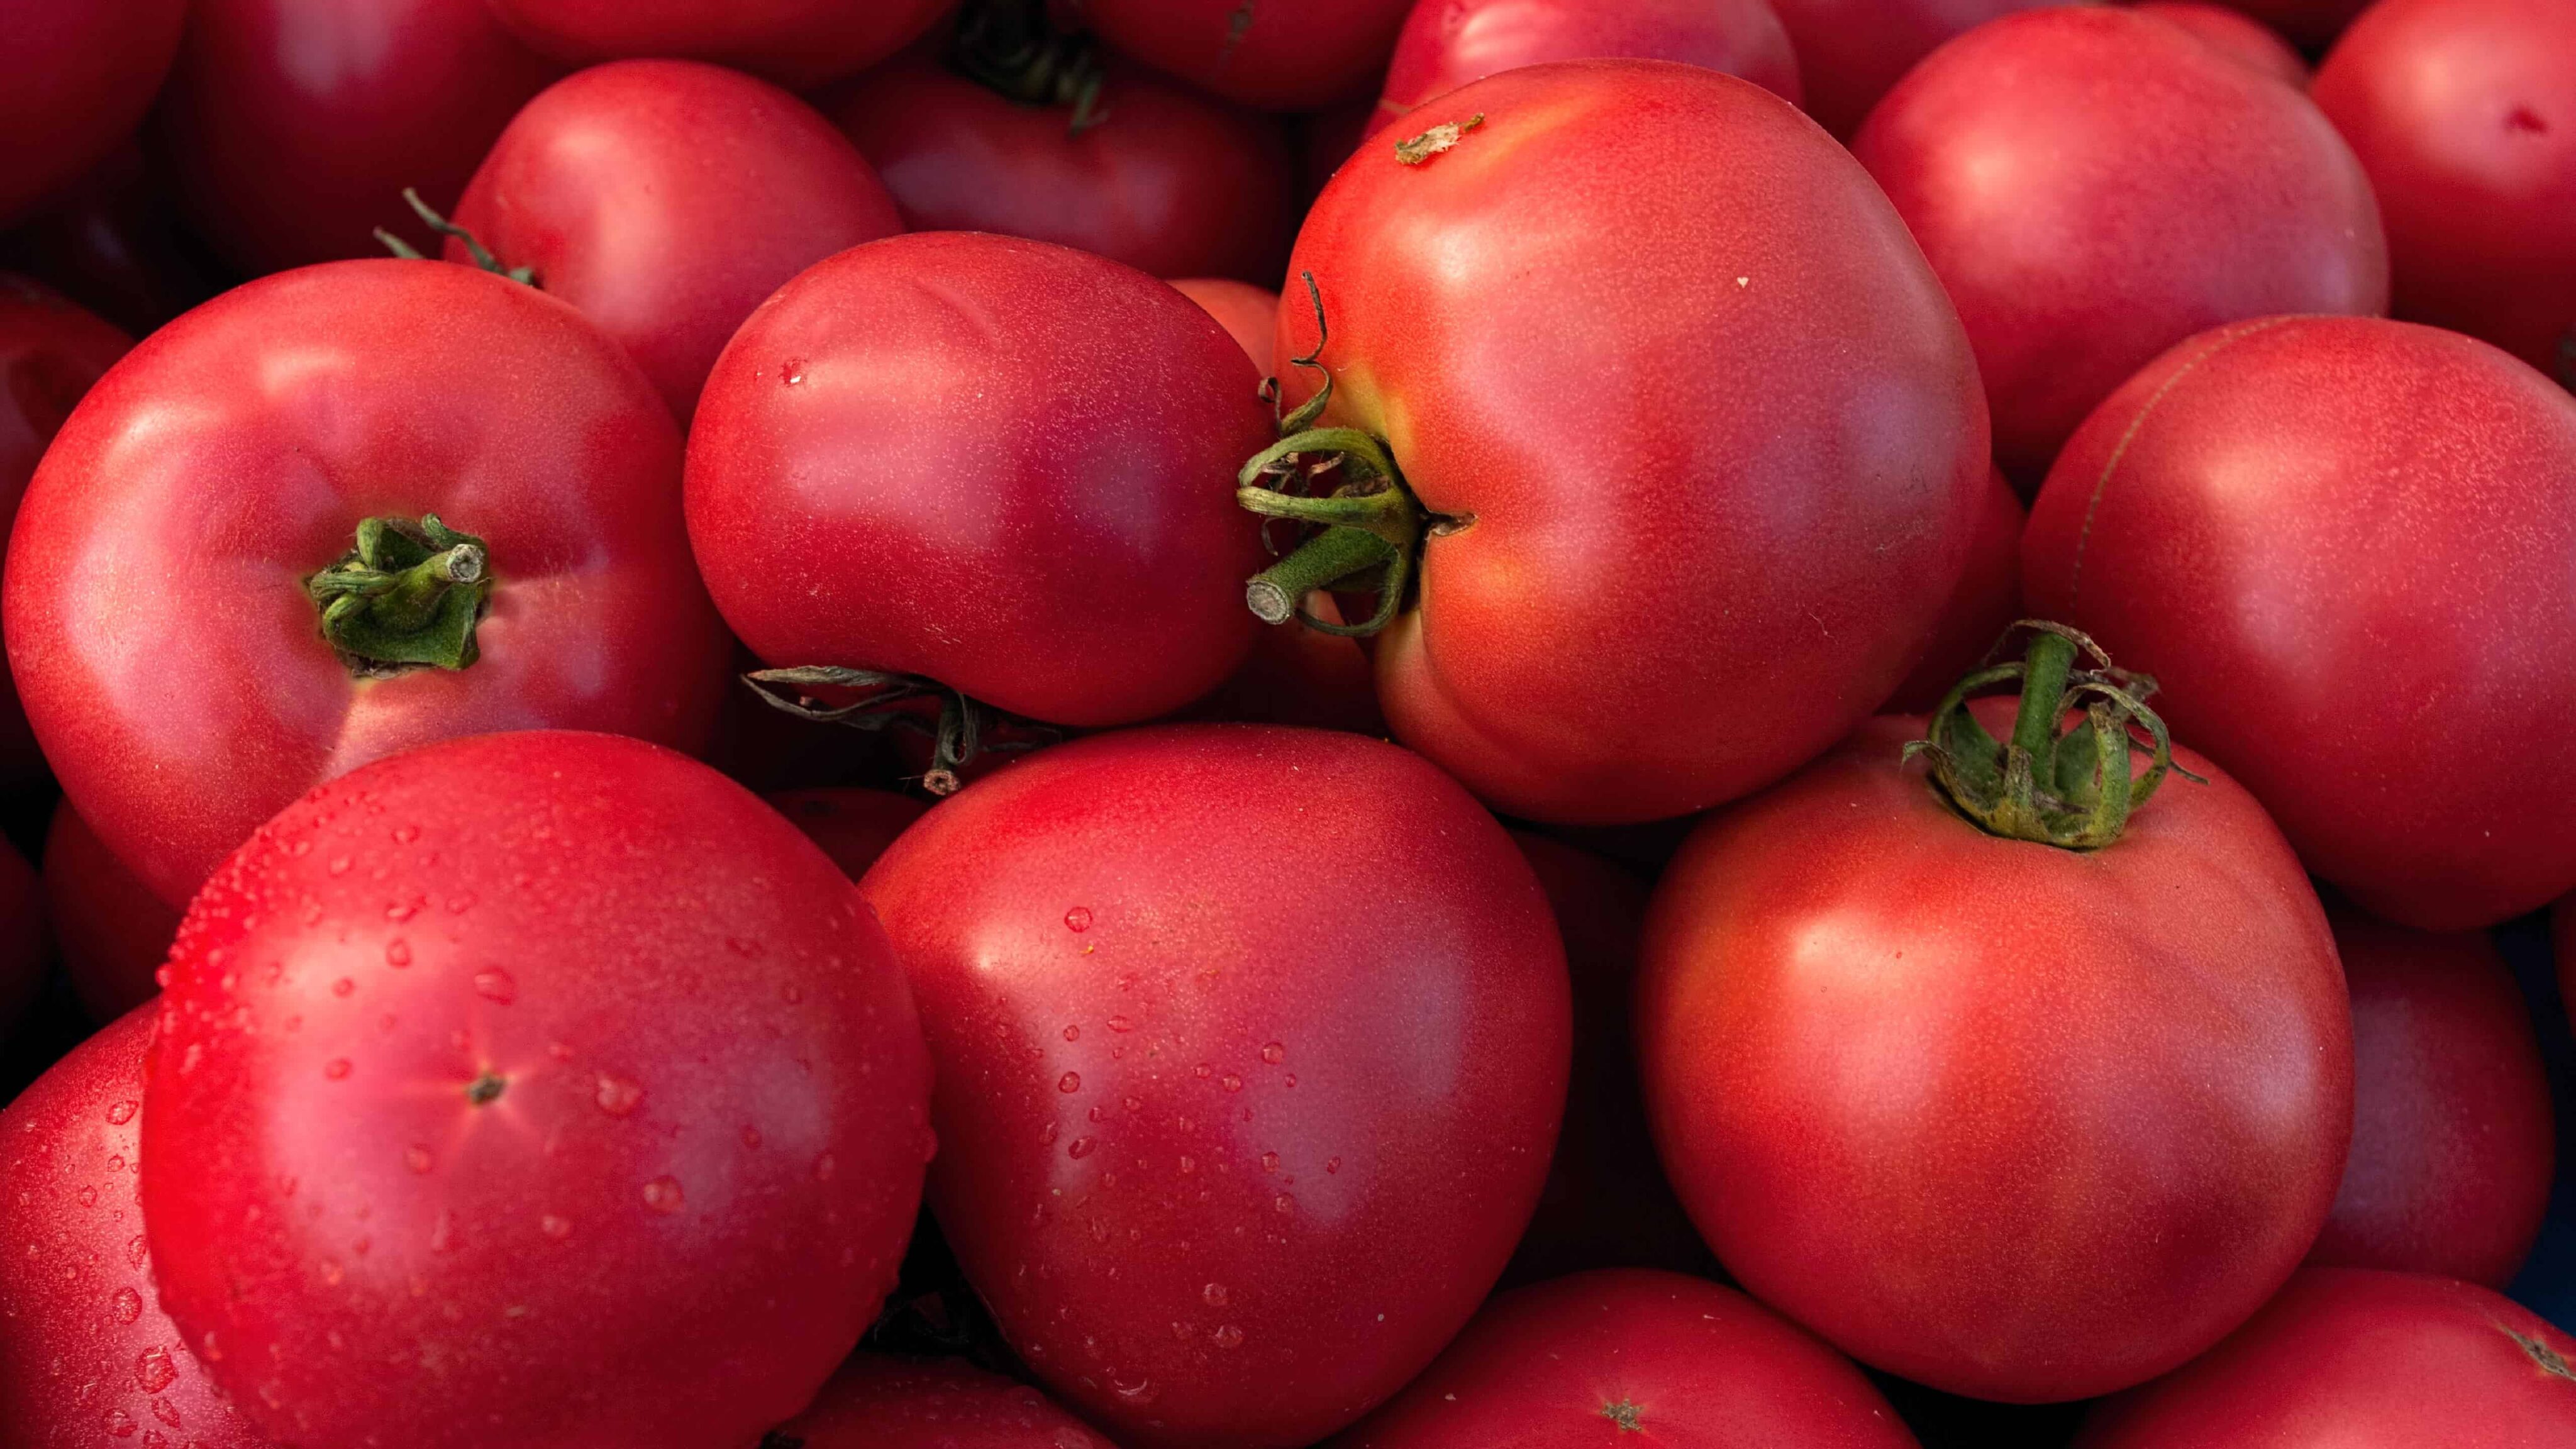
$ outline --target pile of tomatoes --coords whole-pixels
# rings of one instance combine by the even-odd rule
[[[1983,1449],[2571,1449],[2575,1434],[2576,1238],[2558,1170],[2576,934],[2576,0],[0,0],[0,626],[0,1320],[0,1449]]]

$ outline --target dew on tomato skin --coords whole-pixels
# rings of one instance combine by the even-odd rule
[[[146,1394],[158,1394],[171,1385],[178,1377],[178,1369],[167,1346],[154,1345],[139,1351],[136,1361],[136,1383]],[[156,1418],[161,1416],[161,1406],[155,1405]]]
[[[410,922],[419,912],[421,903],[414,901],[398,901],[388,905],[384,913],[386,919],[397,924]]]
[[[1056,1141],[1059,1134],[1059,1125],[1051,1120],[1043,1126],[1039,1138],[1041,1146],[1050,1146]]]
[[[1211,1063],[1202,1062],[1196,1065],[1193,1070],[1195,1077],[1203,1080],[1209,1078],[1213,1073],[1213,1068]]]
[[[1239,1075],[1228,1073],[1222,1077],[1220,1084],[1224,1090],[1230,1093],[1239,1092],[1243,1086],[1243,1080]]]
[[[406,1166],[415,1174],[427,1174],[433,1166],[432,1153],[424,1146],[416,1144],[405,1149],[404,1158]]]
[[[596,1079],[593,1101],[599,1110],[613,1117],[623,1118],[631,1114],[644,1098],[645,1090],[639,1083],[602,1072]]]
[[[333,1081],[344,1080],[351,1074],[352,1064],[346,1058],[334,1058],[324,1065],[323,1072],[326,1078]]]
[[[1063,919],[1068,930],[1078,934],[1088,930],[1093,920],[1093,912],[1086,906],[1075,906],[1068,910]]]
[[[1094,1140],[1088,1136],[1075,1138],[1068,1146],[1067,1157],[1078,1160],[1088,1155],[1094,1146]]]
[[[356,984],[353,978],[343,977],[334,981],[330,989],[335,996],[344,997],[350,996],[356,988]]]
[[[682,1185],[674,1178],[666,1175],[644,1184],[642,1191],[643,1200],[649,1209],[664,1214],[676,1213],[683,1206],[684,1196]]]
[[[127,1261],[132,1268],[140,1269],[148,1259],[148,1244],[145,1237],[139,1234],[132,1238],[127,1246]]]
[[[780,371],[783,386],[800,386],[805,379],[804,372],[805,362],[801,359],[790,359],[782,364]]]
[[[384,949],[384,958],[388,966],[396,969],[407,968],[412,963],[412,952],[406,940],[398,938],[387,943]]]
[[[133,1120],[139,1110],[139,1103],[131,1100],[121,1100],[110,1107],[106,1115],[108,1122],[112,1125],[122,1126]]]
[[[1069,1094],[1079,1092],[1081,1085],[1081,1078],[1077,1072],[1067,1071],[1058,1079],[1057,1088],[1060,1093]]]
[[[1218,1348],[1231,1350],[1240,1347],[1244,1339],[1243,1329],[1235,1325],[1225,1324],[1220,1326],[1211,1333],[1210,1340]]]
[[[140,1295],[132,1286],[117,1289],[111,1300],[112,1313],[119,1324],[131,1324],[139,1320],[143,1306]]]
[[[1229,1300],[1229,1290],[1220,1283],[1210,1282],[1203,1287],[1201,1296],[1206,1303],[1214,1307],[1225,1307]]]
[[[390,832],[391,839],[398,844],[410,844],[417,840],[421,832],[417,825],[405,824],[393,828]]]
[[[125,1410],[121,1409],[110,1409],[104,1420],[105,1431],[112,1437],[125,1438],[133,1436],[140,1427]]]
[[[539,1226],[542,1233],[548,1238],[559,1241],[568,1238],[572,1230],[572,1225],[566,1218],[553,1214],[541,1215]]]
[[[515,1001],[515,981],[508,972],[499,968],[491,968],[477,973],[472,979],[474,989],[477,995],[496,1004],[510,1004]]]
[[[1063,1039],[1068,1042],[1078,1041],[1080,1036],[1080,1028],[1078,1024],[1068,1024],[1063,1030],[1062,1035]]]
[[[1265,1064],[1278,1065],[1284,1060],[1284,1045],[1277,1041],[1270,1041],[1260,1048],[1259,1056]]]

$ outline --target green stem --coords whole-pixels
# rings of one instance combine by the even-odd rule
[[[1105,70],[1088,35],[1059,33],[1049,21],[1045,0],[970,0],[958,25],[950,62],[956,71],[1011,100],[1028,105],[1071,107],[1070,133],[1077,137],[1108,118],[1099,105]]]
[[[321,632],[356,678],[380,678],[424,666],[460,671],[480,657],[475,635],[493,588],[487,547],[483,539],[447,528],[435,515],[425,515],[417,524],[398,518],[366,518],[358,524],[354,549],[306,581],[307,591],[321,611]]]
[[[1311,593],[1367,571],[1387,569],[1396,556],[1396,547],[1378,534],[1358,527],[1336,527],[1328,529],[1246,583],[1246,601],[1252,612],[1266,624],[1284,624],[1297,615],[1302,600]]]
[[[465,247],[472,262],[478,269],[530,286],[537,286],[532,266],[505,267],[472,231],[454,223],[423,200],[415,189],[406,187],[401,195],[425,225],[438,234],[458,239]],[[423,254],[389,230],[378,227],[373,233],[377,241],[398,259],[425,260]]]
[[[2076,654],[2073,641],[2061,634],[2042,630],[2034,634],[2025,662],[2021,693],[2011,739],[2012,749],[2028,754],[2035,777],[2045,779],[2054,777],[2056,737],[2064,713],[2067,681]]]

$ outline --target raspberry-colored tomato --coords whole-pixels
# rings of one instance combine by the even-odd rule
[[[2068,0],[1770,0],[1790,35],[1801,78],[1801,95],[1806,110],[1838,137],[1850,138],[1876,104],[1913,66],[1949,39],[1999,17]]]
[[[1054,4],[1093,30],[1116,49],[1211,92],[1242,103],[1277,110],[1312,110],[1366,93],[1380,79],[1412,0],[1054,0]]]
[[[696,762],[638,740],[569,732],[524,732],[446,742],[364,767],[314,791],[263,827],[196,899],[172,954],[158,1062],[144,1096],[142,1202],[163,1303],[217,1379],[264,1427],[299,1444],[398,1444],[410,1449],[695,1449],[748,1443],[802,1407],[850,1350],[893,1284],[929,1155],[929,1066],[901,971],[853,888],[826,856],[757,798]]]
[[[2069,6],[2005,18],[1945,46],[1889,93],[1854,141],[1854,151],[1894,201],[1960,309],[1992,408],[1996,460],[2020,487],[2033,488],[2065,440],[2100,401],[2168,346],[2221,323],[2284,312],[2381,314],[2389,301],[2387,252],[2369,182],[2349,149],[2310,100],[2163,21],[2124,10]]]
[[[142,1011],[116,1021],[55,1065],[0,1116],[0,1248],[0,1427],[0,1449],[52,1449],[152,1442],[189,1449],[272,1449],[271,1442],[227,1402],[158,1304],[137,1194],[141,1108],[154,1015]]]
[[[1941,614],[1935,632],[1914,669],[1888,702],[1885,713],[1928,713],[1958,680],[1977,667],[2020,613],[2019,546],[2027,515],[2019,498],[1998,470],[1990,471],[1967,566]]]
[[[813,841],[854,881],[865,873],[901,833],[921,817],[929,807],[921,801],[888,791],[857,788],[817,788],[773,793],[763,797]]]
[[[2387,222],[2397,315],[2479,336],[2576,386],[2576,8],[2556,0],[2387,0],[2354,25],[2320,68],[2313,95],[2352,146],[2369,174]]]
[[[1277,371],[1293,406],[1331,375],[1331,402],[1305,446],[1343,463],[1333,481],[1391,469],[1401,480],[1360,502],[1268,496],[1260,511],[1318,517],[1371,508],[1368,527],[1334,530],[1262,577],[1274,616],[1311,589],[1419,575],[1374,651],[1381,699],[1394,732],[1507,813],[1555,823],[1613,823],[1682,815],[1761,787],[1826,748],[1889,694],[1915,660],[1963,567],[1989,465],[1983,407],[1966,336],[1901,221],[1849,155],[1779,98],[1737,78],[1671,62],[1608,60],[1528,67],[1474,83],[1418,113],[1428,138],[1409,165],[1394,145],[1370,144],[1337,174],[1307,221],[1291,270],[1314,278],[1329,339],[1303,284],[1283,297]],[[1342,549],[1382,530],[1407,535],[1373,574]]]
[[[849,1360],[808,1410],[764,1439],[764,1449],[1117,1449],[1106,1440],[1047,1399],[1040,1391],[953,1360],[913,1360],[862,1352]]]
[[[686,61],[640,60],[597,66],[560,82],[532,100],[508,126],[469,184],[454,216],[506,268],[528,268],[536,285],[574,305],[628,350],[685,427],[716,357],[751,310],[793,276],[833,253],[903,230],[894,204],[863,157],[813,108],[772,85],[721,67]],[[472,260],[464,239],[448,238],[447,260]]]
[[[131,133],[143,117],[170,66],[189,7],[186,0],[21,0],[0,7],[0,135],[9,139],[0,156],[0,227],[8,224],[79,177]]]
[[[161,899],[106,848],[67,800],[56,805],[44,846],[41,877],[47,917],[73,989],[94,1021],[111,1022],[160,992],[156,977],[178,927],[182,912]]]
[[[951,0],[487,0],[495,16],[545,52],[582,64],[622,57],[678,57],[698,59],[752,71],[801,90],[838,79],[885,59],[927,31]]]
[[[1266,373],[1273,360],[1279,295],[1265,288],[1227,278],[1184,278],[1171,281],[1174,287],[1193,300],[1224,326],[1256,365]]]
[[[1746,78],[1796,104],[1802,96],[1787,31],[1768,0],[1425,0],[1415,5],[1401,34],[1371,126],[1373,132],[1394,124],[1428,101],[1487,76],[1534,63],[1600,58],[1658,59],[1693,64]]]
[[[2085,628],[2116,656],[2164,682],[2175,727],[2257,794],[2311,868],[2378,916],[2432,931],[2477,929],[2542,906],[2576,884],[2576,758],[2528,747],[2576,716],[2576,590],[2576,399],[2513,358],[2465,336],[2384,320],[2311,318],[2243,323],[2181,344],[2111,397],[2069,445],[2036,503],[2023,545],[2024,591],[2035,611]]]
[[[2221,0],[2227,7],[2244,12],[2312,51],[2323,49],[2372,4],[2375,0]]]
[[[2306,60],[2276,31],[2240,11],[2196,0],[2152,0],[2135,6],[2140,13],[2152,15],[2180,27],[2228,56],[2291,85],[2305,87],[2311,75]]]
[[[951,1245],[1012,1346],[1055,1393],[1133,1446],[1281,1449],[1313,1443],[1390,1395],[1435,1355],[1494,1283],[1536,1200],[1565,1093],[1569,1029],[1564,959],[1541,892],[1508,836],[1458,786],[1412,754],[1346,733],[1243,726],[1177,726],[1096,736],[1043,751],[945,801],[899,840],[861,883],[913,980],[937,1071],[932,1207]]]
[[[704,742],[725,677],[726,641],[691,564],[678,498],[679,440],[666,410],[623,351],[560,300],[471,268],[389,259],[310,268],[243,286],[168,325],[108,373],[71,416],[28,490],[11,546],[5,609],[10,660],[31,720],[68,795],[103,841],[165,900],[179,905],[256,825],[316,782],[393,751],[451,735],[530,726],[598,728],[694,747]],[[335,595],[326,611],[309,582],[329,570]]]
[[[403,202],[403,188],[414,188],[434,207],[450,210],[469,176],[517,108],[563,72],[505,34],[481,0],[192,0],[184,44],[154,125],[187,214],[197,230],[235,267],[257,274],[327,260],[381,256],[373,229],[385,227],[425,250],[437,243]]]
[[[1039,242],[974,234],[917,234],[856,248],[807,271],[761,308],[728,346],[703,396],[690,447],[686,504],[697,560],[724,616],[745,644],[774,666],[842,666],[923,676],[1004,710],[1059,724],[1104,725],[1151,718],[1206,694],[1234,668],[1251,642],[1240,583],[1260,559],[1254,523],[1235,508],[1227,486],[1237,465],[1271,435],[1253,371],[1220,325],[1165,284],[1107,260]]]

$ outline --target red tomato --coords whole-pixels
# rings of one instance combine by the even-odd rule
[[[679,444],[668,414],[629,359],[562,301],[473,269],[391,259],[316,267],[242,286],[163,329],[106,375],[71,417],[26,494],[5,579],[8,652],[31,719],[70,798],[102,840],[165,900],[181,904],[253,827],[313,784],[384,754],[446,736],[533,725],[608,729],[690,746],[703,743],[725,678],[726,640],[691,566],[678,500]],[[477,580],[450,585],[436,578],[467,555],[387,534],[373,588],[385,588],[410,549],[426,556],[378,606],[348,595],[350,664],[326,637],[307,580],[346,557],[365,520],[428,515],[482,543]],[[464,667],[406,667],[439,652]],[[450,629],[480,615],[460,651]]]
[[[2502,1287],[2515,1276],[2539,1234],[2550,1196],[2554,1159],[2554,1122],[2545,1070],[2522,996],[2501,955],[2483,934],[2440,935],[2406,930],[2338,909],[2332,921],[2352,1000],[2356,1098],[2352,1145],[2339,1196],[2309,1262],[2425,1273]]]
[[[1569,1027],[1564,960],[1541,893],[1507,835],[1454,783],[1409,753],[1346,733],[1239,726],[1179,726],[1095,736],[1043,751],[947,800],[902,837],[861,883],[912,977],[937,1071],[932,1207],[960,1263],[1029,1367],[1069,1403],[1136,1446],[1276,1449],[1313,1443],[1396,1391],[1459,1329],[1502,1268],[1537,1196],[1565,1093]]]
[[[66,1449],[70,1446],[134,1443],[202,1449],[272,1449],[217,1389],[159,1305],[148,1260],[136,1185],[146,1060],[153,1033],[153,1013],[137,1011],[75,1048],[0,1116],[0,1218],[0,1359],[0,1449]]]
[[[1607,823],[1682,815],[1760,787],[1827,747],[1891,691],[1914,660],[1961,571],[1989,462],[1973,359],[1948,302],[1892,208],[1844,152],[1775,95],[1700,68],[1650,61],[1590,61],[1526,68],[1475,83],[1420,113],[1443,124],[1411,166],[1390,146],[1369,145],[1330,184],[1301,234],[1292,271],[1314,277],[1330,338],[1303,286],[1282,299],[1278,371],[1294,405],[1328,368],[1334,388],[1321,424],[1379,438],[1404,487],[1380,489],[1372,525],[1425,539],[1389,550],[1401,575],[1418,547],[1420,593],[1376,642],[1379,695],[1396,733],[1506,812],[1546,822]],[[1345,528],[1263,577],[1274,604],[1345,576]],[[1341,477],[1379,466],[1349,452]],[[1266,512],[1307,506],[1274,493]],[[1349,435],[1325,432],[1318,456]]]
[[[1183,278],[1170,283],[1215,318],[1242,347],[1258,369],[1266,373],[1273,360],[1279,297],[1274,291],[1226,278]]]
[[[1914,669],[1887,703],[1887,713],[1928,713],[1958,680],[1978,667],[2020,613],[2019,544],[2027,516],[2020,500],[1998,470],[1990,470],[1967,565]]]
[[[113,1021],[158,994],[157,976],[177,929],[182,912],[164,902],[109,851],[66,800],[56,805],[42,854],[42,883],[47,917],[74,990],[94,1021]]]
[[[1278,121],[1240,111],[1134,67],[1113,65],[1101,84],[1090,120],[1078,122],[1076,104],[1027,105],[925,59],[907,57],[862,77],[826,104],[832,116],[881,172],[912,229],[987,231],[1048,241],[1105,256],[1159,276],[1220,275],[1275,285],[1295,226],[1293,162]]]
[[[2371,5],[2375,0],[2221,0],[2226,6],[2253,16],[2300,45],[2321,50]]]
[[[1795,104],[1802,100],[1797,66],[1785,28],[1769,0],[1459,0],[1422,0],[1413,7],[1400,36],[1371,125],[1372,133],[1461,86],[1503,71],[1544,62],[1601,58],[1657,59],[1689,63],[1749,79]]]
[[[903,230],[892,200],[865,160],[819,113],[783,90],[733,71],[693,62],[645,60],[600,65],[558,83],[530,102],[508,126],[469,184],[453,218],[506,267],[530,267],[535,284],[570,303],[628,349],[685,427],[717,354],[752,310],[794,275],[835,252]],[[471,261],[465,240],[447,239],[448,261]]]
[[[2149,0],[2134,7],[2141,13],[2153,15],[2183,28],[2225,54],[2286,83],[2305,88],[2311,75],[2306,61],[2277,31],[2237,10],[2195,0]]]
[[[1854,1366],[1803,1331],[1729,1288],[1673,1273],[1608,1270],[1562,1278],[1499,1296],[1404,1394],[1335,1440],[1328,1449],[1608,1449],[1635,1443],[1666,1449],[1913,1449],[1916,1440]]]
[[[548,52],[582,64],[623,57],[687,57],[752,71],[802,90],[855,73],[890,56],[929,30],[952,0],[660,0],[488,0],[494,14],[531,43]]]
[[[2576,386],[2576,9],[2558,0],[2390,0],[2371,9],[2328,56],[2314,87],[2316,102],[2343,132],[2369,174],[2387,223],[2399,315],[2483,337]]]
[[[168,72],[189,6],[186,0],[21,0],[0,7],[0,135],[8,139],[0,154],[0,226],[7,225],[70,184],[134,131]]]
[[[764,1440],[764,1449],[1116,1449],[1034,1389],[954,1360],[911,1360],[861,1352],[847,1362],[812,1407]]]
[[[193,226],[234,266],[257,274],[325,260],[381,256],[373,230],[384,226],[427,250],[437,242],[404,205],[401,192],[411,186],[436,208],[451,209],[466,180],[517,109],[562,72],[506,35],[479,0],[192,0],[185,41],[154,126]]]
[[[880,790],[853,788],[821,788],[771,793],[764,798],[826,852],[852,881],[863,875],[903,831],[927,812],[928,805],[911,797]]]
[[[2485,343],[2408,324],[2358,319],[2276,319],[2219,330],[2174,349],[2111,397],[2070,444],[2035,506],[2023,543],[2024,590],[2035,611],[2075,623],[2167,686],[2174,724],[2262,798],[2307,864],[2376,915],[2428,930],[2477,929],[2539,907],[2576,884],[2576,758],[2528,748],[2576,714],[2576,591],[2576,399]]]
[[[1790,36],[1800,73],[1803,104],[1813,117],[1840,138],[1850,137],[1885,93],[1916,64],[1949,39],[1996,18],[2019,11],[2063,3],[2068,0],[1770,0]]]
[[[866,1328],[891,1286],[920,1198],[930,1071],[908,995],[884,937],[830,859],[755,797],[696,762],[640,741],[566,731],[452,740],[359,769],[314,791],[263,827],[196,899],[172,955],[158,1066],[145,1093],[142,1197],[164,1305],[220,1381],[264,1426],[301,1444],[662,1449],[746,1444],[805,1405]]]
[[[2125,1387],[2176,1367],[2244,1321],[2296,1269],[2333,1203],[2352,1119],[2352,1045],[2345,994],[2325,916],[2297,861],[2252,796],[2187,750],[2174,758],[2209,781],[2165,783],[2107,847],[2083,851],[1985,833],[1902,759],[1922,720],[1890,717],[1867,723],[1846,746],[1774,789],[1703,824],[1662,877],[1647,924],[1638,1027],[1649,1118],[1672,1182],[1717,1256],[1749,1291],[1868,1363],[1948,1392],[2023,1404],[2074,1399]]]
[[[1381,77],[1412,0],[1204,0],[1054,0],[1119,51],[1231,100],[1274,110],[1312,110],[1368,92]]]
[[[2500,1449],[2530,1449],[2576,1442],[2576,1342],[2521,1306],[2491,1291],[2462,1282],[2391,1272],[2313,1268],[2303,1271],[2261,1314],[2217,1348],[2173,1376],[2096,1408],[2077,1441],[2078,1449]]]
[[[2066,439],[2100,401],[2165,348],[2213,325],[2279,312],[2384,313],[2388,298],[2388,260],[2368,178],[2323,115],[2305,98],[2154,17],[2078,6],[2005,18],[1943,48],[1889,94],[1854,141],[1854,152],[1887,190],[1960,308],[1992,407],[1996,458],[2021,487],[2032,488]]]
[[[742,327],[710,379],[691,442],[686,503],[697,559],[722,612],[746,645],[776,666],[841,665],[922,675],[1003,710],[1063,725],[1105,725],[1149,718],[1188,703],[1224,680],[1251,642],[1240,581],[1259,561],[1254,529],[1224,487],[1237,464],[1271,435],[1252,372],[1223,328],[1171,288],[1123,266],[1057,246],[983,235],[920,234],[847,251],[799,276]]]

